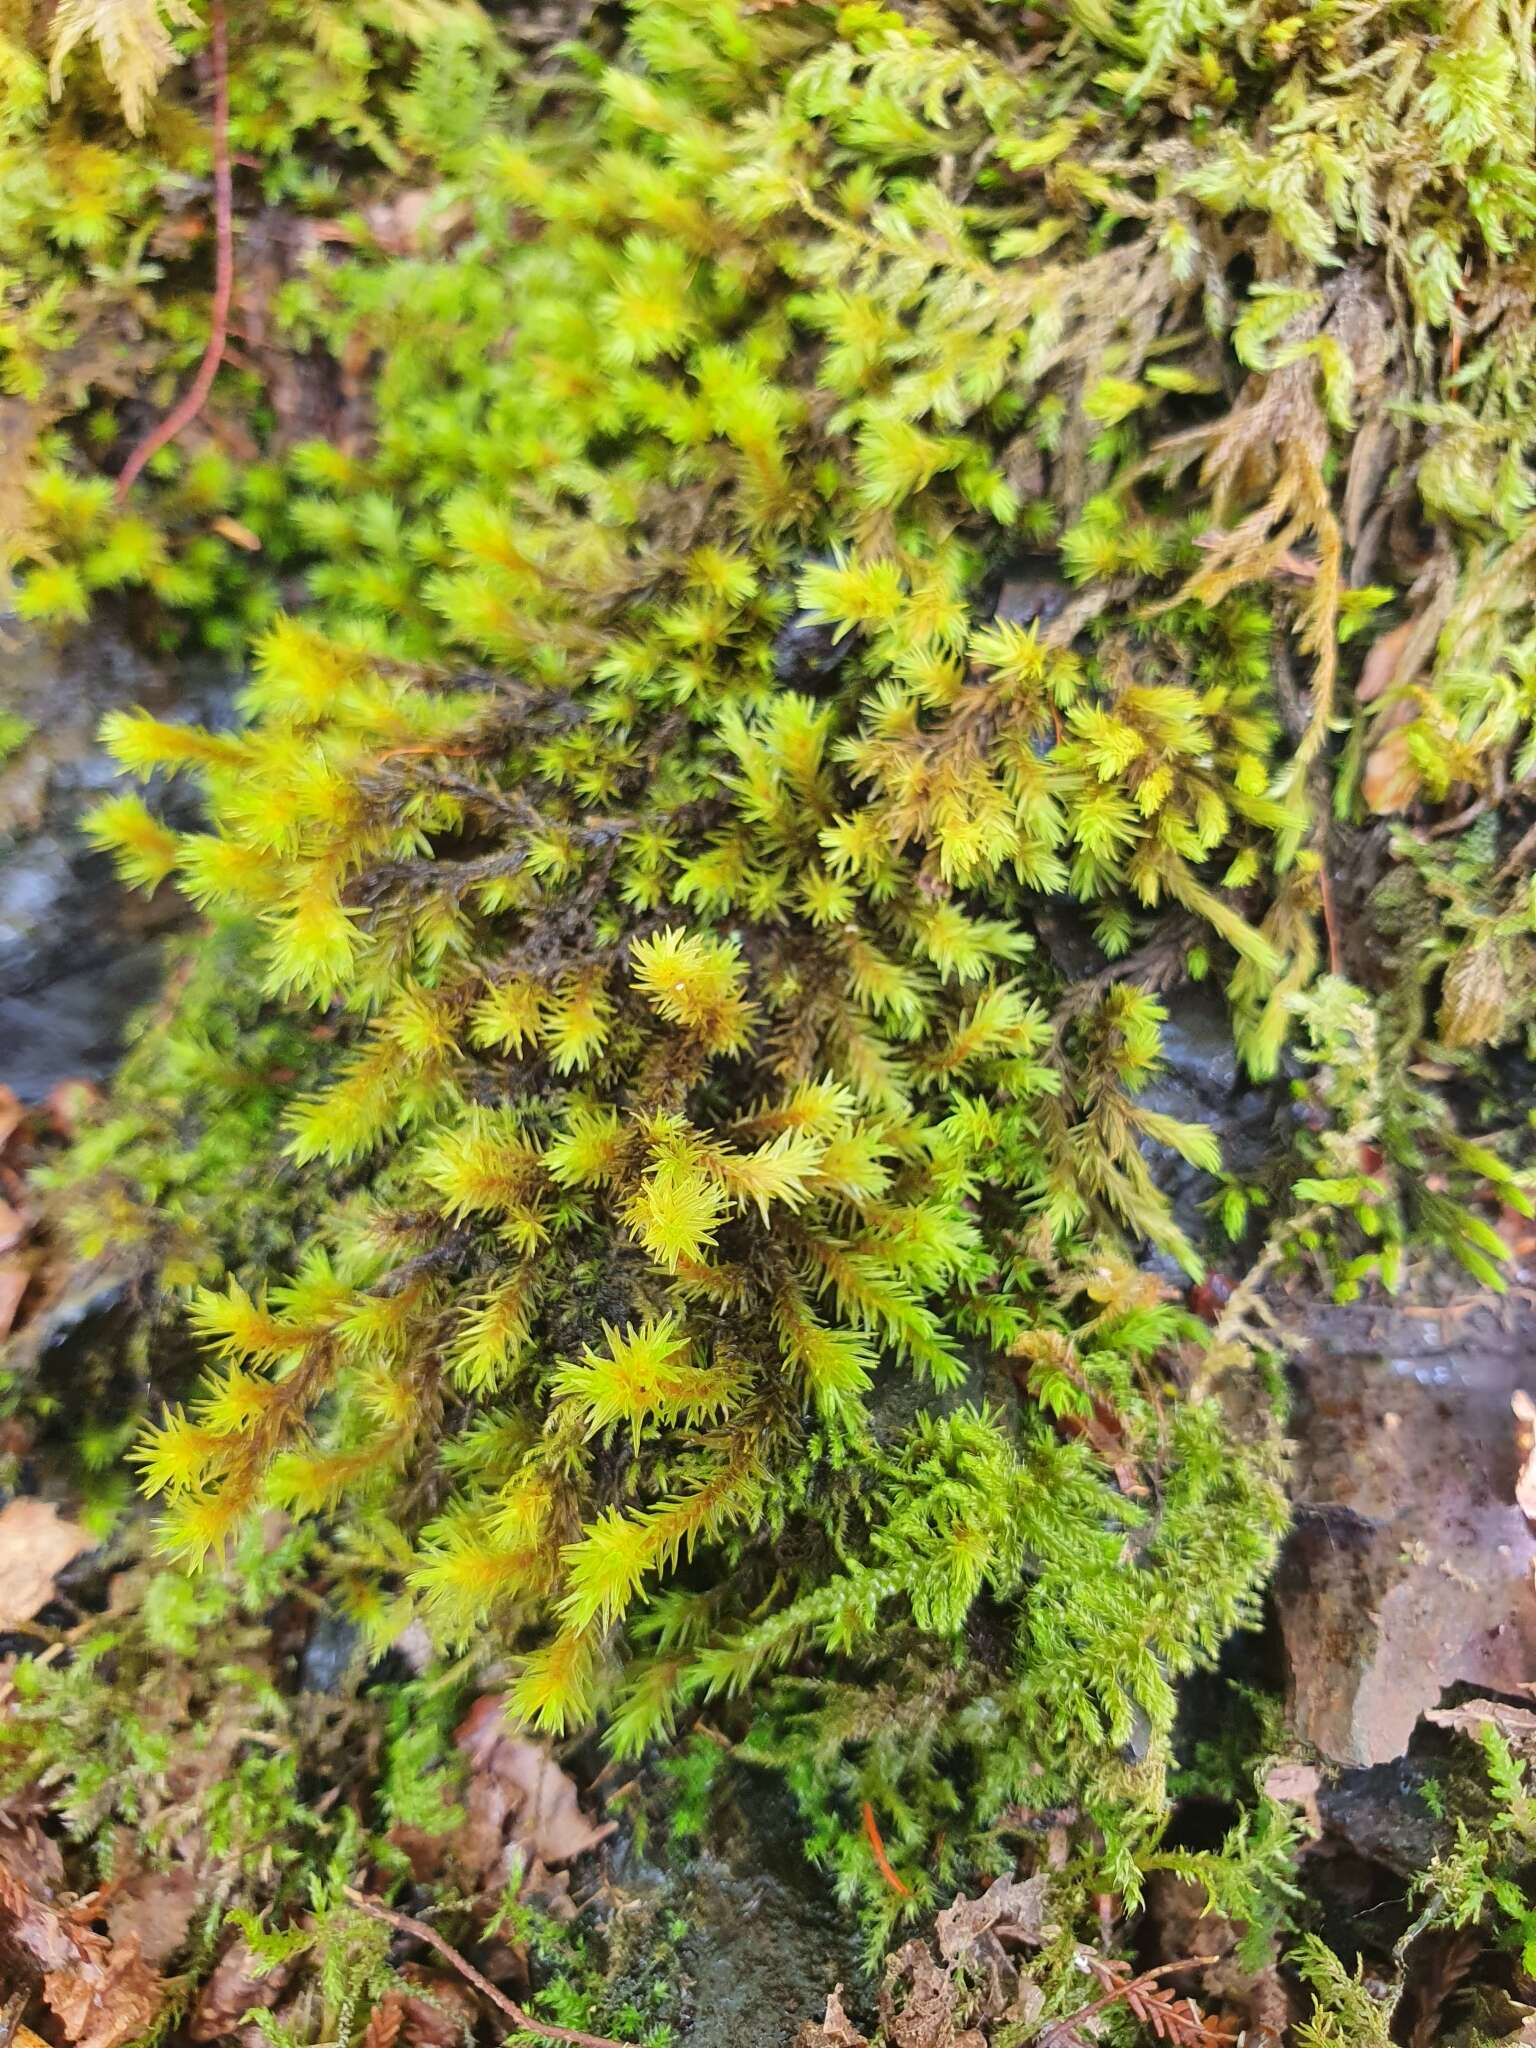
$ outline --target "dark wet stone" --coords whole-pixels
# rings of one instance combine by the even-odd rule
[[[1404,1757],[1365,1769],[1347,1770],[1323,1782],[1318,1791],[1318,1809],[1328,1835],[1347,1844],[1359,1856],[1411,1879],[1420,1877],[1453,1833],[1445,1821],[1436,1818],[1426,1798],[1426,1788],[1444,1775],[1432,1762]]]
[[[299,1678],[301,1691],[337,1696],[345,1690],[362,1642],[361,1631],[351,1619],[327,1608],[317,1616],[300,1657]]]
[[[48,972],[34,989],[0,997],[0,1044],[8,1048],[0,1062],[0,1078],[25,1102],[39,1101],[61,1080],[76,1078],[101,1079],[110,1073],[120,1058],[126,1021],[153,999],[161,984],[163,969],[159,946],[152,942],[136,953],[101,954],[76,970]]]
[[[628,1894],[647,1894],[687,1924],[676,1949],[681,1970],[671,2022],[686,2048],[787,2048],[803,2020],[821,2017],[829,1989],[842,1982],[850,2014],[859,2014],[859,1992],[868,1990],[855,1917],[838,1905],[829,1880],[806,1859],[802,1846],[804,1824],[776,1772],[732,1771],[733,1811],[720,1840],[665,1877],[651,1865],[619,1861],[618,1879]]]
[[[1126,1742],[1121,1745],[1118,1753],[1122,1761],[1129,1764],[1141,1764],[1150,1753],[1153,1731],[1152,1722],[1140,1704],[1133,1702],[1132,1709],[1131,1730]]]
[[[1024,626],[1048,624],[1061,614],[1072,595],[1070,587],[1050,572],[1049,566],[1043,562],[1039,567],[1024,566],[1006,573],[996,600],[995,616],[998,621]]]
[[[9,1371],[33,1373],[53,1384],[77,1389],[107,1383],[119,1363],[134,1314],[133,1277],[121,1267],[102,1261],[76,1268],[63,1292],[46,1302],[6,1344],[6,1364]]]
[[[834,688],[850,651],[848,637],[838,640],[834,626],[798,612],[781,628],[774,641],[772,654],[775,679],[786,688],[817,696]]]
[[[1101,973],[1108,963],[1089,920],[1077,905],[1070,902],[1043,897],[1031,907],[1030,922],[1035,937],[1056,971],[1066,984],[1089,979]]]
[[[1161,1030],[1163,1065],[1160,1073],[1138,1099],[1143,1106],[1162,1114],[1210,1127],[1220,1139],[1224,1169],[1236,1176],[1259,1178],[1275,1150],[1286,1111],[1283,1094],[1273,1087],[1250,1085],[1239,1066],[1228,1008],[1218,989],[1205,983],[1180,985],[1162,998],[1169,1015]],[[1149,1145],[1147,1154],[1153,1177],[1172,1204],[1177,1224],[1197,1245],[1210,1236],[1211,1224],[1199,1205],[1214,1192],[1211,1177],[1165,1148]]]
[[[1536,1316],[1422,1300],[1399,1308],[1320,1308],[1309,1315],[1294,1424],[1296,1521],[1275,1584],[1275,1598],[1288,1666],[1290,1719],[1295,1733],[1332,1762],[1361,1769],[1388,1763],[1405,1754],[1420,1716],[1456,1684],[1516,1694],[1536,1670],[1536,1536],[1513,1499],[1518,1459],[1509,1396],[1529,1380]]]
[[[27,720],[32,736],[0,769],[0,1079],[26,1101],[39,1100],[60,1079],[105,1077],[119,1056],[125,1022],[154,995],[161,976],[161,942],[168,931],[190,920],[186,904],[167,886],[149,900],[118,885],[111,860],[90,846],[79,828],[84,811],[117,784],[116,770],[95,736],[106,711],[143,702],[162,716],[226,725],[232,714],[232,684],[226,673],[206,663],[183,663],[172,679],[158,673],[108,628],[94,630],[90,639],[54,647],[0,621],[0,707]],[[155,795],[166,816],[179,826],[193,821],[188,791],[175,784]]]

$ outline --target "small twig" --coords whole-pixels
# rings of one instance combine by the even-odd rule
[[[1426,828],[1421,836],[1426,840],[1434,840],[1460,831],[1491,809],[1498,807],[1511,792],[1507,787],[1502,765],[1496,768],[1493,784],[1489,791],[1478,797],[1452,816],[1437,821]],[[1516,794],[1523,788],[1527,778],[1523,778],[1515,787]]]
[[[100,1616],[91,1613],[70,1629],[55,1636],[37,1656],[28,1660],[36,1670],[54,1663],[61,1655],[100,1621]],[[7,1704],[16,1691],[13,1674],[0,1681],[0,1705]]]
[[[535,2019],[490,1981],[427,1923],[380,1904],[350,1886],[342,1888],[349,1902],[366,1915],[428,1945],[521,2030],[577,2048],[627,2048],[624,2043]]]
[[[907,1898],[912,1896],[911,1890],[899,1877],[890,1863],[871,1803],[865,1800],[862,1808],[864,1828],[881,1875],[889,1886],[900,1895]]]
[[[227,34],[224,0],[210,0],[211,49],[214,90],[212,129],[215,207],[216,265],[209,338],[193,382],[172,411],[130,452],[116,484],[116,501],[120,505],[147,462],[194,420],[206,401],[225,352],[234,281],[232,180],[229,146],[229,87]]]
[[[1508,880],[1518,872],[1525,858],[1536,845],[1536,826],[1532,826],[1521,838],[1493,878],[1493,887]]]
[[[1319,853],[1318,879],[1322,916],[1327,939],[1330,974],[1336,978],[1342,976],[1341,956],[1331,877],[1327,871],[1326,841]]]
[[[0,2048],[9,2048],[19,2030],[23,2014],[29,2002],[29,1989],[24,1987],[7,1996],[4,2004],[0,2006]]]

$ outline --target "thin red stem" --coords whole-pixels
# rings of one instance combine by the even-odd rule
[[[900,1878],[890,1863],[872,1806],[867,1800],[862,1808],[865,1831],[878,1867],[886,1883],[900,1895],[908,1898],[912,1896],[910,1889]]]
[[[147,462],[193,420],[205,404],[224,355],[233,294],[234,271],[232,178],[229,145],[229,87],[227,34],[224,0],[210,0],[211,53],[214,89],[212,132],[215,207],[216,267],[209,338],[194,379],[181,400],[130,453],[115,486],[119,505]]]

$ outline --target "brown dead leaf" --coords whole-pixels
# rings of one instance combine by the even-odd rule
[[[85,1928],[73,1930],[78,1952],[69,1965],[44,1976],[43,1996],[73,2048],[119,2048],[147,2030],[161,2008],[161,1981],[142,1959],[136,1936],[115,1944]]]
[[[20,1258],[2,1258],[0,1262],[0,1338],[4,1338],[12,1328],[32,1277],[30,1267]]]
[[[1505,1736],[1517,1750],[1536,1750],[1536,1712],[1493,1699],[1475,1697],[1448,1709],[1430,1709],[1424,1718],[1436,1726],[1474,1734],[1483,1726],[1492,1726]]]
[[[615,1831],[616,1822],[593,1824],[581,1810],[576,1787],[545,1745],[514,1734],[506,1725],[504,1701],[497,1695],[485,1695],[475,1702],[454,1736],[474,1775],[465,1800],[470,1826],[476,1829],[475,1860],[482,1860],[495,1837],[493,1860],[506,1845],[523,1851],[525,1864],[534,1859],[549,1864],[565,1862],[592,1849]]]
[[[38,1987],[71,2048],[118,2048],[148,2028],[161,2006],[161,1982],[143,1960],[136,1936],[116,1943],[89,1927],[80,1910],[64,1911],[51,1896],[56,1859],[40,1848],[39,1831],[29,1825],[0,1835],[0,1965],[4,1966],[3,1984]]]
[[[3,1199],[0,1199],[0,1252],[9,1251],[22,1242],[30,1227],[29,1221],[24,1212]]]
[[[445,198],[443,188],[415,188],[365,208],[362,215],[376,243],[385,253],[398,256],[428,254],[455,244],[472,223],[472,210],[466,200]]]
[[[296,1967],[294,1962],[281,1963],[262,1976],[256,1972],[254,1954],[243,1939],[236,1939],[221,1957],[205,1985],[187,2029],[187,2037],[196,2044],[214,2041],[234,2032],[246,2012],[252,2009],[270,2009],[287,1987]]]
[[[1042,1872],[1025,1880],[999,1878],[977,1899],[958,1898],[936,1916],[935,1933],[941,1956],[950,1965],[972,1957],[985,1938],[994,1932],[1011,1943],[1039,1945],[1054,1931],[1044,1919],[1051,1879]]]
[[[57,1577],[73,1559],[94,1547],[96,1540],[86,1530],[62,1518],[53,1503],[34,1498],[17,1498],[0,1508],[0,1628],[9,1628],[32,1619],[53,1597]],[[7,1326],[0,1316],[0,1333]]]
[[[986,2019],[1024,2018],[1038,1991],[1020,1971],[1019,1950],[1039,1946],[1058,1930],[1045,1916],[1051,1889],[1051,1877],[1043,1871],[1023,1880],[999,1878],[977,1899],[958,1898],[935,1918],[935,1938],[946,1970],[962,1967],[978,1998],[975,2017]]]
[[[840,1983],[827,1996],[824,2017],[820,2023],[810,2020],[803,2022],[796,2037],[794,2048],[867,2048],[866,2040],[848,2018],[841,2002],[842,1987]]]
[[[0,1807],[0,1866],[36,1896],[50,1902],[64,1881],[64,1862],[58,1843],[38,1825],[38,1815],[47,1809],[41,1799],[24,1793]]]
[[[463,2043],[472,2037],[480,2015],[470,1990],[456,1979],[434,1976],[417,1966],[402,1973],[411,1981],[412,1991],[400,1993],[403,2042],[410,2048],[463,2048]]]
[[[26,1111],[18,1096],[7,1086],[0,1084],[0,1152],[2,1152],[24,1121]]]
[[[1369,808],[1378,815],[1400,812],[1414,801],[1420,786],[1419,772],[1412,758],[1407,733],[1399,729],[1388,732],[1367,756],[1361,782],[1362,794]]]
[[[228,516],[220,515],[210,521],[210,529],[244,552],[260,552],[263,544],[260,538],[250,527]]]
[[[1511,1406],[1516,1419],[1516,1435],[1520,1464],[1515,1483],[1514,1496],[1516,1504],[1529,1521],[1536,1522],[1536,1403],[1524,1389],[1516,1388],[1511,1396]]]
[[[1495,942],[1464,944],[1446,966],[1436,1030],[1441,1044],[1450,1050],[1494,1043],[1507,1027],[1509,1011],[1509,987],[1499,947]]]
[[[1355,692],[1358,703],[1367,704],[1379,698],[1390,683],[1411,680],[1416,669],[1400,674],[1419,626],[1418,619],[1410,619],[1384,633],[1371,647],[1364,660]]]
[[[883,2035],[892,2048],[986,2048],[984,2037],[977,2029],[959,2027],[959,1999],[950,1971],[937,1965],[924,1942],[914,1939],[888,1958],[879,2003]]]
[[[66,1922],[49,1900],[39,1896],[22,1876],[0,1862],[0,1961],[5,1963],[8,1976],[38,1982],[46,1972],[67,1966],[76,1954]]]

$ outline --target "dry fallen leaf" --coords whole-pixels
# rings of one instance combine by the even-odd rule
[[[936,1915],[935,1934],[942,1959],[948,1964],[969,1960],[985,1938],[996,1928],[1006,1932],[1011,1941],[1040,1945],[1056,1930],[1045,1921],[1051,1882],[1043,1872],[1022,1880],[999,1878],[975,1900],[957,1896],[951,1906]]]
[[[986,2048],[985,2038],[979,2030],[957,2026],[961,2000],[950,1971],[937,1964],[923,1941],[913,1940],[887,1958],[879,2002],[882,2031],[891,2048]]]
[[[1411,679],[1410,675],[1398,676],[1404,657],[1419,627],[1419,620],[1415,618],[1406,621],[1384,633],[1371,647],[1364,660],[1355,692],[1357,701],[1363,704],[1374,702],[1393,681]]]
[[[1516,1504],[1530,1521],[1536,1522],[1536,1401],[1523,1389],[1516,1388],[1511,1397],[1511,1406],[1516,1418],[1516,1438],[1520,1464],[1515,1483],[1514,1496]]]
[[[196,2043],[209,2043],[235,2031],[246,2012],[254,2008],[267,2009],[274,2005],[295,1972],[294,1962],[281,1963],[264,1974],[257,1974],[255,1955],[243,1939],[236,1939],[221,1957],[205,1985],[187,2028],[187,2038]]]
[[[1474,1734],[1485,1725],[1495,1727],[1520,1752],[1529,1753],[1536,1748],[1536,1712],[1502,1701],[1486,1698],[1471,1698],[1452,1708],[1428,1710],[1424,1718],[1435,1725]]]
[[[840,1983],[827,1996],[825,2013],[821,2023],[806,2019],[796,2036],[795,2048],[867,2048],[866,2039],[848,2018],[841,2001],[842,1987]]]
[[[4,1963],[8,1979],[37,1982],[45,1972],[61,1967],[71,1960],[74,1950],[61,1914],[33,1891],[27,1882],[5,1864],[0,1862],[0,1963]]]
[[[64,1862],[58,1843],[39,1826],[36,1812],[17,1812],[19,1801],[12,1800],[0,1812],[0,1867],[8,1878],[39,1898],[51,1900],[64,1881]]]
[[[136,1936],[115,1944],[83,1927],[74,1932],[78,1952],[70,1964],[44,1977],[43,1996],[73,2048],[119,2048],[147,2030],[161,2007],[161,1983],[141,1957]]]
[[[1366,760],[1361,783],[1362,794],[1369,808],[1378,815],[1405,810],[1418,794],[1420,783],[1419,772],[1413,760],[1407,733],[1400,729],[1388,733],[1371,751]]]
[[[473,2035],[479,2016],[474,1998],[467,1988],[455,1980],[433,1976],[417,1967],[404,1972],[414,1987],[411,1992],[399,1994],[405,2048],[461,2048]]]
[[[95,1540],[86,1530],[60,1516],[54,1504],[35,1498],[18,1498],[0,1508],[0,1628],[10,1628],[32,1619],[53,1596],[57,1577],[74,1558],[95,1547]],[[0,1334],[6,1326],[0,1293]],[[0,1266],[0,1290],[4,1290],[4,1272]]]
[[[15,1321],[21,1302],[31,1281],[31,1268],[19,1258],[0,1259],[0,1339],[7,1335]]]
[[[119,2048],[151,2026],[162,2004],[160,1979],[144,1962],[134,1935],[119,1944],[96,1932],[82,1916],[81,1909],[64,1910],[52,1900],[51,1860],[37,1855],[26,1831],[8,1831],[0,1841],[0,1957],[5,1985],[37,1986],[71,2048]]]
[[[565,1862],[597,1846],[615,1831],[616,1823],[593,1824],[581,1811],[575,1784],[556,1762],[547,1746],[513,1734],[506,1725],[504,1703],[498,1695],[487,1695],[475,1702],[454,1736],[477,1781],[488,1782],[496,1795],[482,1802],[478,1817],[473,1799],[465,1801],[471,1814],[500,1835],[507,1822],[504,1839],[526,1852],[524,1861]]]

